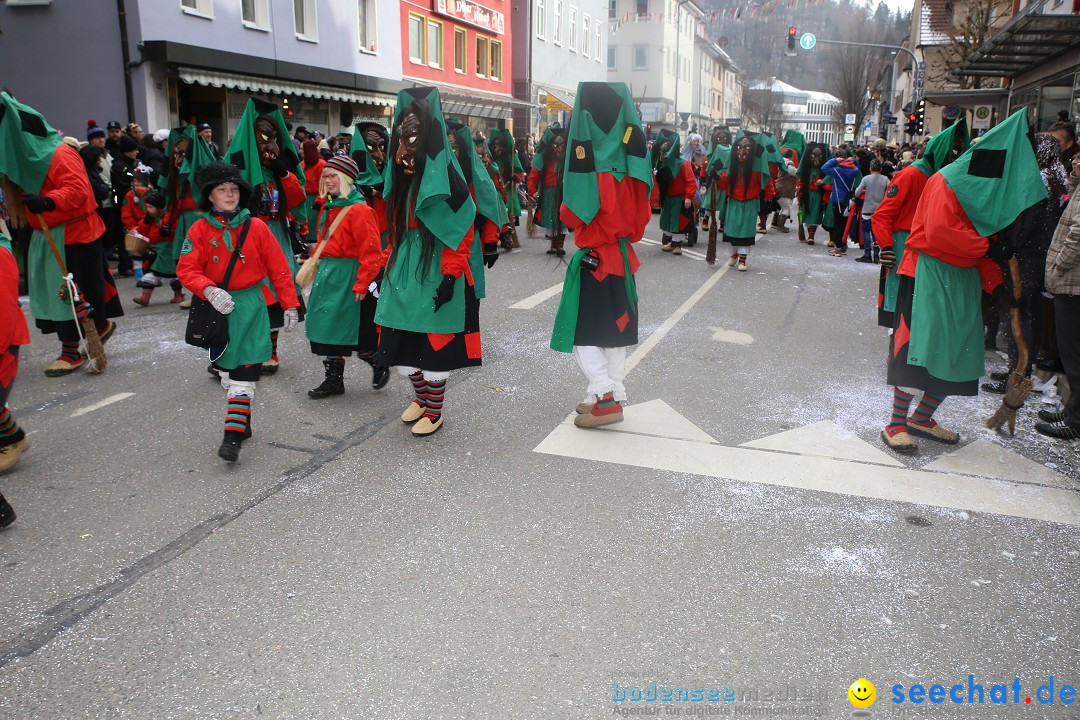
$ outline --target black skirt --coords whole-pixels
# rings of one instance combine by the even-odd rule
[[[87,243],[79,243],[64,246],[65,261],[69,272],[73,275],[75,282],[86,301],[92,306],[95,323],[99,328],[103,328],[108,318],[122,317],[124,312],[114,279],[108,266],[100,240]],[[58,321],[35,319],[36,327],[43,333],[57,333],[61,341],[76,342],[79,337],[74,320]]]
[[[465,316],[464,331],[451,335],[432,334],[382,327],[379,331],[378,349],[372,360],[373,364],[386,367],[399,366],[414,367],[431,372],[443,372],[466,367],[481,366],[482,356],[479,326],[479,305],[473,286],[465,284]]]
[[[358,328],[357,343],[351,346],[330,344],[311,341],[310,344],[312,353],[321,356],[347,356],[355,352],[360,356],[365,356],[378,351],[378,329],[374,321],[377,307],[377,299],[368,293],[361,302],[360,324]]]
[[[926,368],[907,364],[915,282],[913,277],[901,275],[898,290],[896,309],[893,315],[893,331],[890,341],[887,381],[891,386],[916,388],[937,396],[974,396],[978,394],[978,379],[969,381],[949,381],[931,376]]]
[[[574,344],[580,346],[594,346],[608,348],[631,346],[638,343],[638,313],[630,308],[624,276],[608,275],[599,282],[591,271],[583,269],[581,273],[580,302]]]

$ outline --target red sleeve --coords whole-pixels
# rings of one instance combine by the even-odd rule
[[[831,184],[821,184],[822,203],[825,204],[829,203],[831,199],[831,192],[832,188]]]
[[[0,247],[0,320],[0,354],[0,370],[4,361],[11,357],[7,350],[10,346],[25,345],[31,343],[27,323],[19,302],[19,272],[14,256],[4,247]],[[0,380],[5,380],[4,373],[0,372]]]
[[[351,214],[357,217],[350,217],[351,230],[357,245],[359,264],[356,282],[352,291],[366,294],[368,287],[385,264],[385,256],[382,250],[379,230],[376,221],[374,212],[365,205],[357,205]]]
[[[156,222],[156,219],[147,214],[142,219],[133,229],[153,244],[157,242],[161,239],[157,230],[158,226]]]
[[[988,258],[982,258],[978,266],[980,277],[981,285],[984,292],[991,294],[1004,283],[1004,273],[999,263]]]
[[[245,244],[254,240],[259,255],[266,269],[268,278],[273,286],[279,302],[283,309],[298,308],[299,304],[290,267],[278,241],[265,223],[257,219],[252,219],[252,226]]]
[[[450,275],[456,278],[468,273],[469,267],[469,260],[474,231],[471,225],[456,250],[444,246],[441,255],[441,271],[443,275]]]
[[[55,209],[42,214],[45,223],[52,227],[66,225],[64,236],[64,245],[93,242],[105,231],[104,223],[96,212],[97,205],[84,164],[78,152],[68,144],[62,144],[54,150],[45,179],[39,194],[50,198],[57,204]],[[36,229],[41,229],[38,217],[28,213],[29,224]]]
[[[126,231],[130,231],[136,228],[140,223],[142,218],[139,216],[142,212],[135,200],[133,192],[129,191],[125,197],[122,212],[122,225]]]
[[[494,222],[484,219],[481,230],[481,243],[482,247],[487,245],[498,244],[498,239],[499,229]]]
[[[681,173],[684,184],[683,191],[683,196],[684,200],[693,200],[696,194],[697,186],[693,171],[691,165],[688,161],[684,161],[681,169]]]
[[[200,218],[189,230],[187,236],[184,240],[183,248],[177,264],[177,276],[183,285],[205,301],[204,291],[208,287],[214,285],[213,281],[202,272],[206,262],[205,250],[206,242],[204,238],[206,231],[210,226],[206,220]]]
[[[766,201],[770,201],[776,198],[777,194],[775,184],[771,179],[766,185],[764,189],[764,197]]]
[[[302,206],[306,203],[307,195],[301,182],[293,172],[291,172],[280,180],[285,197],[285,207],[290,208],[292,210],[298,209],[303,210]],[[295,213],[296,219],[302,222],[306,221],[307,217],[306,211]]]
[[[904,181],[904,174],[898,174],[888,185],[884,199],[872,216],[871,221],[874,241],[883,249],[893,248],[893,241],[894,224],[907,195],[907,185]]]
[[[716,180],[716,185],[717,189],[725,191],[730,191],[730,180],[727,171],[723,171]]]
[[[537,194],[540,177],[539,171],[535,167],[530,170],[527,179],[527,190],[529,195],[533,195]]]

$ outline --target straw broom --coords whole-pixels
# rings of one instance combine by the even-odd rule
[[[717,223],[717,215],[715,207],[716,203],[715,180],[710,183],[710,223],[706,255],[706,263],[711,266],[715,264],[716,256],[718,234]]]
[[[80,344],[86,352],[88,359],[84,369],[90,374],[98,374],[105,370],[107,363],[106,353],[93,320],[89,315],[90,306],[82,297],[72,275],[68,271],[64,260],[42,215],[38,214],[37,218],[63,276],[65,284],[61,291],[66,294],[72,308],[74,318],[82,339]]]
[[[985,426],[995,431],[1000,429],[1004,424],[1008,423],[1010,434],[1015,435],[1015,424],[1017,412],[1032,391],[1032,380],[1021,373],[1020,369],[1028,367],[1029,349],[1021,329],[1021,321],[1019,303],[1022,293],[1018,260],[1013,256],[1008,262],[1006,277],[1007,286],[1011,293],[1013,301],[1010,313],[1010,327],[1018,352],[1018,362],[1009,374],[1005,394],[1001,404],[991,417],[984,419]]]

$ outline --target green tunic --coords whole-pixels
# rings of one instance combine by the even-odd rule
[[[807,203],[802,209],[802,222],[807,225],[822,225],[825,213],[825,204],[822,199],[823,197],[823,192],[817,192],[807,191]],[[831,184],[827,180],[825,184]]]
[[[729,197],[726,202],[725,212],[723,218],[724,240],[739,246],[753,245],[757,231],[760,202],[758,198],[747,200],[739,200]]]
[[[245,365],[260,364],[270,359],[272,354],[269,316],[260,283],[252,287],[240,290],[228,290],[234,302],[234,309],[229,315],[229,343],[225,351],[215,362],[218,367],[229,370]]]
[[[354,258],[321,257],[308,301],[305,319],[305,332],[309,341],[329,345],[353,346],[357,344],[359,327],[361,322],[361,303],[356,301],[353,289],[359,268],[359,260]]]
[[[159,242],[153,245],[156,256],[151,266],[151,271],[167,276],[175,276],[176,268],[183,242],[193,224],[203,216],[199,210],[186,210],[179,213],[171,240]]]
[[[55,321],[74,321],[74,316],[70,302],[61,299],[60,290],[65,284],[59,267],[43,232],[35,229],[32,233],[27,258],[27,271],[31,311],[35,319]],[[65,225],[50,227],[51,236],[62,254],[64,251]]]
[[[681,222],[684,197],[681,194],[676,196],[666,196],[662,199],[660,216],[659,221],[660,229],[667,233],[682,233]]]
[[[915,279],[907,364],[925,368],[932,377],[951,382],[977,381],[985,372],[985,355],[981,307],[981,284],[978,268],[958,268],[924,253],[919,255]]]
[[[307,195],[307,203],[306,208],[307,212],[308,232],[306,239],[307,242],[314,242],[316,238],[316,225],[318,213],[316,209],[316,201],[318,197],[317,193],[311,193]]]
[[[483,246],[481,238],[481,231],[475,228],[469,263],[474,281],[474,287],[475,295],[478,300],[486,297],[486,287],[485,266],[483,260]]]
[[[558,226],[565,232],[565,228],[558,219],[561,206],[560,197],[560,193],[555,191],[556,186],[549,187],[541,185],[539,204],[540,208],[540,218],[537,224],[546,229],[552,229]]]
[[[899,286],[899,278],[897,271],[903,256],[906,240],[910,233],[910,230],[900,230],[893,233],[893,249],[896,260],[895,265],[889,268],[885,282],[882,303],[882,310],[895,313]]]
[[[445,245],[436,242],[431,251],[428,272],[420,279],[419,274],[423,264],[421,235],[419,228],[409,228],[392,254],[381,288],[375,322],[379,325],[405,331],[424,333],[451,334],[463,332],[465,323],[465,277],[456,280],[452,299],[435,312],[433,299],[443,279],[440,264],[441,253]]]

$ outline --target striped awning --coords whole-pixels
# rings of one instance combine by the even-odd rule
[[[394,107],[396,103],[395,95],[306,83],[300,83],[278,79],[236,74],[196,68],[181,67],[178,71],[181,80],[186,83],[214,87],[219,87],[246,92],[334,100],[347,103],[377,105]]]

